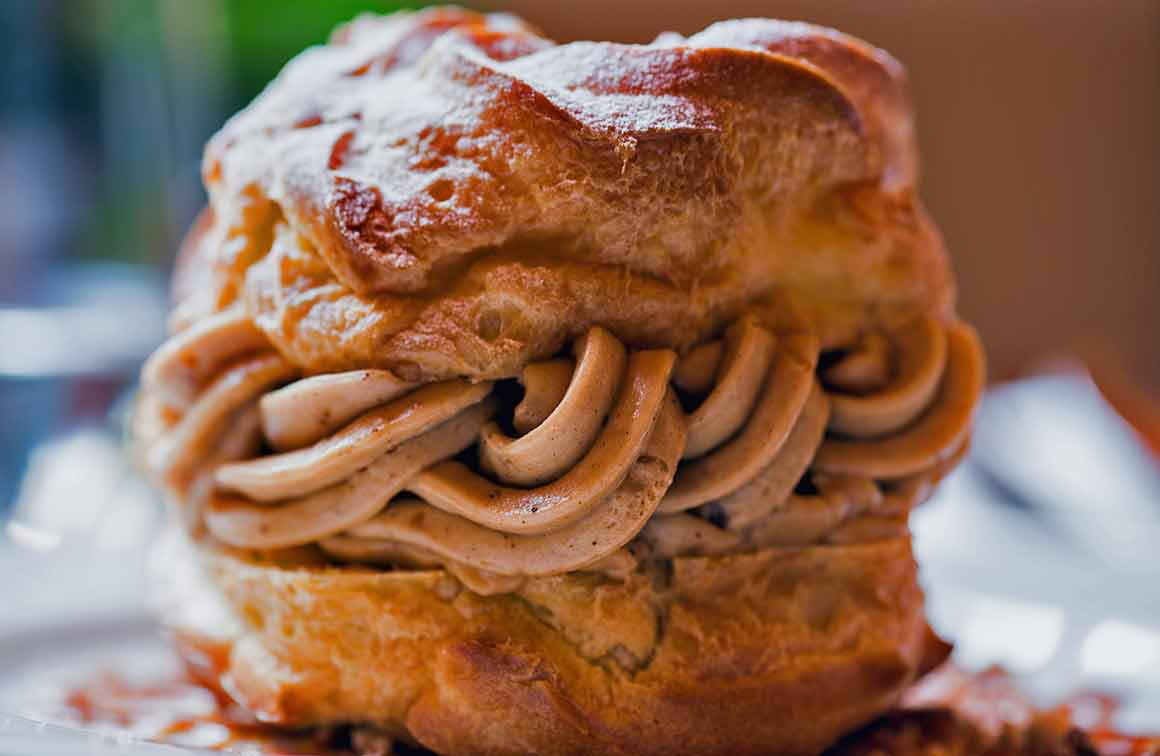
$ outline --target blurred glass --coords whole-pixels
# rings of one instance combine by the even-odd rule
[[[114,263],[81,266],[59,266],[37,289],[33,305],[0,304],[0,451],[0,518],[19,492],[24,469],[34,447],[54,435],[79,427],[110,428],[109,413],[120,395],[135,378],[143,355],[163,338],[166,303],[160,274],[145,267]]]

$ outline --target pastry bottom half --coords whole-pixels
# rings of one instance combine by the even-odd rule
[[[814,754],[891,707],[910,683],[945,656],[946,647],[928,630],[909,537],[859,544],[766,549],[755,553],[680,558],[648,563],[622,581],[587,572],[532,579],[514,593],[484,596],[469,591],[445,570],[382,570],[332,565],[311,557],[278,561],[209,544],[194,545],[175,534],[155,557],[156,593],[164,621],[191,665],[218,679],[225,691],[264,721],[287,727],[366,723],[441,754]]]

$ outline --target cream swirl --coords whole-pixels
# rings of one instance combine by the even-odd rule
[[[621,485],[587,516],[572,524],[543,534],[519,535],[491,529],[432,507],[418,500],[394,504],[374,518],[351,530],[350,536],[418,547],[447,561],[502,575],[547,575],[583,569],[609,558],[638,534],[652,516],[677,466],[685,435],[679,407],[670,395],[663,403],[643,454],[637,457]],[[327,542],[324,547],[334,548],[342,543]]]
[[[621,549],[641,530],[670,484],[685,446],[685,418],[668,385],[676,355],[665,349],[628,354],[622,344],[604,329],[594,328],[576,344],[576,358],[530,366],[525,372],[526,395],[514,413],[519,438],[508,437],[492,419],[498,406],[490,384],[451,381],[414,387],[381,370],[306,377],[278,387],[296,376],[280,358],[263,353],[226,370],[190,400],[186,413],[152,444],[151,457],[210,467],[186,493],[206,503],[202,515],[207,532],[223,543],[242,548],[281,549],[316,543],[338,557],[389,562],[388,556],[414,564],[443,563],[480,589],[497,577],[550,574],[588,568],[624,573],[636,562]],[[252,437],[258,425],[271,452],[237,462],[238,452],[215,453],[205,430],[232,412],[244,414],[249,424],[232,432]],[[236,325],[223,317],[221,327],[189,329],[161,354],[213,352],[218,338]],[[476,444],[485,477],[453,457]],[[227,433],[218,446],[243,448],[239,440]],[[151,372],[190,382],[174,370]]]
[[[479,446],[481,466],[503,481],[520,486],[538,485],[558,477],[577,464],[596,440],[614,399],[624,370],[626,352],[622,344],[604,329],[596,327],[576,343],[577,361],[562,393],[558,392],[564,372],[556,369],[556,375],[550,377],[551,367],[538,372],[546,373],[539,385],[533,376],[528,394],[531,402],[521,403],[515,412],[524,422],[523,435],[516,439],[506,436],[495,423],[488,424],[481,436]],[[544,413],[550,401],[553,407],[545,416],[535,417]],[[536,412],[531,406],[543,408]]]
[[[747,338],[755,345],[754,330],[740,322],[724,341],[695,348],[675,370],[676,382],[685,392],[705,395],[694,416],[721,395],[737,406],[754,406],[748,426],[730,428],[734,435],[702,460],[729,453],[728,463],[704,472],[689,464],[680,470],[658,513],[640,534],[641,552],[656,558],[690,555],[710,555],[775,546],[784,547],[878,539],[905,534],[907,513],[929,495],[934,483],[951,469],[965,450],[972,417],[985,381],[982,352],[973,329],[961,324],[947,325],[922,317],[892,329],[870,330],[835,362],[819,371],[824,385],[810,377],[805,401],[799,405],[802,371],[778,371],[782,343],[795,343],[781,337],[778,354],[757,400],[751,399],[752,379],[741,392],[737,375],[728,360]],[[790,418],[789,425],[769,424],[761,409],[780,400],[779,417]],[[771,432],[750,435],[753,424]],[[801,360],[803,339],[799,336],[795,353]],[[745,443],[754,436],[763,443]]]
[[[336,432],[305,448],[223,466],[216,471],[216,480],[225,488],[239,492],[257,501],[277,501],[318,490],[349,479],[404,442],[413,439],[458,415],[462,411],[488,397],[491,384],[470,384],[464,381],[448,381],[424,386],[399,399],[367,412]]]
[[[443,462],[417,476],[407,488],[434,506],[495,530],[508,533],[533,534],[550,532],[583,518],[617,488],[641,453],[665,402],[668,380],[674,360],[673,352],[647,351],[634,353],[628,361],[619,397],[602,430],[582,459],[561,477],[548,484],[532,489],[518,489],[497,485],[457,461]]]
[[[754,478],[774,460],[785,443],[808,399],[815,381],[813,373],[817,361],[818,345],[816,337],[807,332],[790,332],[780,339],[776,349],[760,348],[752,351],[767,357],[760,365],[763,378],[750,384],[751,371],[732,370],[723,357],[724,372],[721,380],[692,415],[694,419],[708,405],[728,426],[713,433],[713,439],[728,439],[703,456],[683,466],[661,505],[661,511],[667,513],[683,511],[711,502],[734,491]],[[736,338],[773,341],[763,327],[741,328]],[[726,394],[725,401],[716,401],[720,393]],[[751,386],[760,396],[750,397]],[[742,380],[749,384],[744,387],[737,386]]]
[[[220,444],[223,433],[232,418],[254,404],[265,390],[292,377],[296,371],[280,356],[269,351],[247,359],[229,367],[195,398],[176,425],[166,430],[147,451],[146,463],[151,472],[171,485],[180,485],[199,468]]]
[[[239,547],[270,549],[304,545],[339,533],[372,517],[402,491],[413,477],[429,466],[458,453],[473,444],[483,424],[494,410],[494,403],[486,401],[419,435],[401,441],[345,480],[305,495],[265,504],[219,492],[208,504],[206,518],[209,531],[221,541]]]
[[[965,442],[986,377],[981,346],[973,329],[963,324],[952,325],[943,332],[941,325],[920,322],[898,331],[897,339],[900,354],[898,380],[891,382],[882,392],[855,398],[838,394],[835,403],[835,414],[841,418],[835,429],[855,438],[828,438],[820,448],[813,467],[821,472],[889,479],[901,478],[930,468],[952,455]]]
[[[417,384],[403,380],[386,370],[360,370],[341,373],[321,375],[300,380],[284,388],[265,395],[260,402],[263,430],[270,445],[277,451],[287,451],[304,447],[317,442],[365,412],[399,397],[415,388]]]
[[[573,355],[527,365],[520,376],[524,396],[506,412],[492,384],[456,380],[417,385],[382,369],[303,377],[256,336],[240,314],[231,310],[189,327],[160,349],[144,370],[143,393],[160,418],[146,440],[149,467],[185,500],[189,525],[235,548],[278,549],[315,545],[336,560],[408,568],[446,567],[472,590],[487,593],[510,591],[525,577],[584,570],[624,576],[641,560],[896,537],[905,533],[907,516],[963,448],[983,380],[981,351],[971,329],[920,318],[893,329],[873,329],[819,371],[819,342],[807,326],[796,322],[771,330],[756,314],[740,317],[720,339],[696,346],[680,359],[670,350],[630,351],[608,331],[595,326],[573,344]]]
[[[217,376],[224,365],[246,354],[270,348],[268,341],[242,309],[234,308],[213,315],[184,329],[163,344],[146,362],[142,370],[141,380],[143,389],[152,397],[168,407],[179,410],[187,409],[208,382]]]

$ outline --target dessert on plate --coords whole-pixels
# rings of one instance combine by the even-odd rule
[[[162,614],[192,664],[207,667],[234,699],[264,721],[295,728],[353,723],[440,753],[816,753],[890,708],[948,649],[927,629],[906,518],[964,453],[985,375],[977,334],[955,316],[953,279],[942,241],[916,195],[915,139],[902,68],[884,52],[827,28],[769,20],[724,21],[688,38],[666,33],[649,45],[551,42],[515,17],[439,9],[355,20],[298,57],[207,145],[203,174],[210,201],[178,255],[171,337],[145,364],[135,430],[140,459],[180,516],[157,556]]]

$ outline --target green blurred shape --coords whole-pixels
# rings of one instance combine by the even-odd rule
[[[226,29],[233,70],[235,92],[242,102],[248,101],[275,75],[285,62],[306,47],[324,42],[335,26],[365,12],[388,13],[404,9],[416,9],[432,3],[383,0],[225,0]]]

